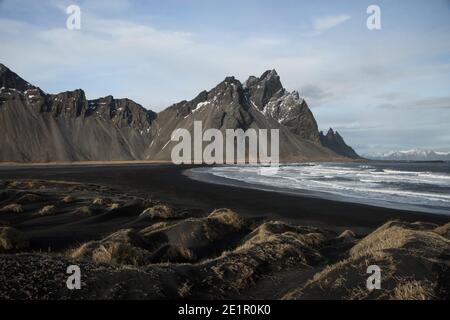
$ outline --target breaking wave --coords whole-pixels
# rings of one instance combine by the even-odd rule
[[[450,215],[450,165],[446,163],[411,164],[405,163],[385,163],[363,164],[349,163],[345,164],[327,163],[319,164],[293,164],[281,166],[277,174],[273,176],[266,176],[260,175],[260,167],[251,165],[225,166],[193,169],[193,178],[216,183],[237,185],[246,187],[307,195],[349,202],[355,202],[380,206]]]

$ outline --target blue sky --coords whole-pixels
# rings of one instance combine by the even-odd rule
[[[157,112],[179,100],[194,98],[199,91],[212,88],[230,74],[243,81],[250,75],[259,75],[268,69],[277,69],[287,90],[298,90],[307,100],[321,128],[325,130],[331,126],[339,131],[359,153],[369,153],[412,148],[450,150],[450,0],[390,0],[386,1],[344,0],[314,1],[284,0],[188,0],[134,1],[130,0],[62,1],[0,0],[0,61],[34,84],[51,93],[82,88],[90,99],[111,94],[117,97],[128,97]],[[75,3],[81,7],[81,30],[71,31],[66,28],[66,7]],[[381,8],[382,30],[371,31],[366,28],[367,6],[375,4]]]

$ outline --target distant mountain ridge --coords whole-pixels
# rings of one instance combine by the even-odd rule
[[[341,135],[337,131],[335,132],[331,127],[325,136],[321,130],[320,135],[320,140],[322,145],[332,150],[336,153],[343,156],[354,159],[359,159],[360,157],[354,150],[354,149],[347,145]]]
[[[380,154],[368,155],[367,157],[374,160],[382,160],[405,161],[450,161],[450,152],[441,152],[430,150],[425,150],[411,149],[413,150],[399,151],[392,151]]]
[[[280,129],[280,160],[285,161],[320,160],[324,161],[348,158],[348,150],[333,147],[323,143],[314,117],[304,99],[300,98],[298,92],[289,92],[283,88],[279,77],[275,70],[266,71],[261,77],[251,77],[243,84],[231,76],[209,91],[204,91],[191,101],[181,101],[158,113],[149,110],[129,99],[117,99],[111,96],[88,101],[83,90],[79,89],[56,94],[48,94],[24,80],[1,63],[0,66],[0,162],[60,162],[83,161],[144,160],[153,160],[170,161],[171,146],[175,143],[170,141],[171,133],[178,128],[185,128],[192,132],[194,121],[202,121],[203,129],[214,128],[223,131],[227,129]],[[340,153],[342,149],[347,153]]]

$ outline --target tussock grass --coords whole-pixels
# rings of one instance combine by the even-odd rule
[[[56,213],[56,206],[54,205],[48,205],[46,206],[45,206],[41,209],[40,210],[37,214],[37,216],[48,216],[55,215]]]
[[[403,300],[420,299],[435,299],[438,286],[449,287],[442,283],[446,278],[442,273],[448,271],[446,256],[450,250],[450,241],[436,232],[436,225],[423,223],[406,223],[393,221],[385,224],[364,238],[351,249],[347,258],[326,267],[316,274],[301,287],[291,291],[285,295],[285,299],[312,299],[320,297],[327,299],[399,299]],[[378,265],[381,270],[381,290],[367,290],[365,283],[368,277],[366,270],[369,265]],[[438,231],[445,233],[446,227],[444,226]]]
[[[29,247],[29,242],[26,236],[21,232],[11,227],[0,227],[0,252],[25,249]]]
[[[152,225],[141,230],[140,233],[144,235],[145,237],[145,235],[153,232],[160,231],[170,226],[170,224],[166,222],[159,222]]]
[[[111,210],[115,210],[120,208],[120,204],[118,203],[112,203],[111,205],[110,203],[109,209]]]
[[[265,244],[263,243],[274,244],[280,242],[289,243],[293,241],[298,244],[299,247],[304,247],[319,248],[327,238],[324,235],[320,233],[308,231],[287,224],[279,221],[271,221],[263,224],[256,228],[249,236],[247,241],[238,248],[239,249],[245,250],[252,247],[257,244]]]
[[[436,228],[435,227],[434,232],[450,240],[450,223],[448,223],[444,225]]]
[[[371,256],[380,259],[390,255],[389,249],[404,248],[409,248],[414,251],[416,246],[418,247],[417,241],[424,243],[431,249],[433,248],[438,249],[441,245],[443,238],[437,234],[423,229],[420,225],[403,223],[397,221],[393,221],[387,223],[366,237],[351,249],[350,254],[354,259],[363,256]]]
[[[24,210],[21,204],[19,204],[13,203],[15,204],[10,204],[3,207],[0,211],[0,212],[5,213],[23,213],[24,211]]]
[[[148,217],[152,219],[168,219],[174,218],[178,217],[176,216],[174,211],[170,206],[163,204],[158,204],[143,211],[141,215],[139,216],[143,216]]]
[[[352,241],[356,238],[356,234],[352,231],[350,230],[345,230],[345,231],[341,233],[338,237],[338,239],[345,241]]]
[[[182,299],[186,299],[191,295],[191,291],[193,286],[189,281],[185,281],[178,289],[178,296]]]
[[[145,244],[145,241],[138,233],[131,229],[126,229],[114,233],[100,241],[92,241],[84,244],[70,253],[70,257],[77,259],[88,259],[96,263],[102,263],[120,265],[142,266],[149,263],[150,253],[139,246]]]
[[[434,292],[434,288],[433,284],[429,281],[419,281],[413,280],[401,284],[397,286],[394,290],[393,296],[392,298],[396,300],[428,300],[435,299]]]
[[[140,266],[145,265],[148,261],[148,255],[145,250],[135,247],[128,243],[112,242],[88,242],[72,252],[70,257],[77,259],[84,259],[88,258],[95,263],[101,263],[119,265],[125,265]]]
[[[70,204],[75,202],[76,200],[73,196],[67,195],[69,196],[66,196],[60,201],[66,204]]]
[[[223,224],[232,226],[233,228],[238,229],[242,229],[248,226],[249,222],[245,219],[236,213],[231,210],[227,209],[218,209],[214,211],[207,217],[210,219],[214,219]]]
[[[103,206],[109,204],[111,201],[108,199],[100,197],[95,198],[92,202],[92,206],[93,205]]]
[[[28,182],[27,182],[25,186],[25,187],[29,189],[33,189],[37,188],[38,184],[32,181]]]
[[[20,183],[19,181],[11,181],[8,183],[8,187],[11,188],[15,188],[19,187]]]

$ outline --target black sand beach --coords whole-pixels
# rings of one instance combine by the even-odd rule
[[[224,185],[214,184],[193,180],[188,177],[189,171],[193,166],[175,166],[171,164],[109,164],[101,165],[78,164],[68,165],[6,166],[0,166],[0,179],[36,179],[62,181],[68,181],[104,185],[131,195],[152,197],[178,207],[187,207],[193,209],[201,209],[209,212],[218,208],[229,208],[247,217],[265,217],[312,226],[323,227],[339,231],[351,229],[364,234],[390,220],[399,220],[409,222],[421,221],[442,224],[450,221],[450,217],[423,213],[376,207],[360,204],[340,202],[330,200],[251,189]]]
[[[166,164],[128,164],[0,166],[0,299],[294,299],[447,299],[450,291],[448,285],[449,235],[450,225],[448,217],[373,207],[201,182],[189,178],[186,171],[191,167],[177,167]],[[366,290],[367,266],[374,264],[382,266],[385,277],[383,290],[371,291]],[[83,284],[80,290],[72,291],[66,287],[66,268],[71,265],[79,266],[83,274]]]

